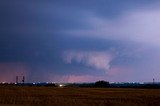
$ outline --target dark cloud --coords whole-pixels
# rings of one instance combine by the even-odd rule
[[[121,38],[121,35],[125,34],[127,28],[123,26],[130,27],[130,25],[121,22],[122,18],[125,23],[128,18],[123,18],[125,13],[134,13],[134,10],[146,10],[151,8],[159,1],[141,0],[124,0],[120,1],[114,0],[75,0],[33,1],[22,1],[18,0],[14,1],[9,0],[7,1],[1,1],[0,6],[0,66],[1,64],[0,72],[3,72],[3,78],[1,80],[5,80],[5,76],[13,69],[14,76],[19,73],[27,75],[29,81],[62,81],[66,82],[75,80],[80,81],[85,78],[88,81],[93,81],[96,79],[104,78],[114,75],[111,79],[112,80],[119,75],[112,73],[119,71],[119,73],[128,72],[127,75],[131,73],[141,75],[147,68],[146,74],[146,80],[149,76],[149,70],[153,69],[157,70],[158,66],[159,48],[143,42],[142,43],[138,42],[137,38],[133,37],[134,40],[127,38]],[[71,58],[72,62],[69,64],[64,61],[68,54],[64,56],[64,52],[71,53],[66,51],[73,51],[74,56]],[[107,57],[105,53],[114,58],[108,61],[110,68],[105,67],[102,61],[106,62]],[[123,74],[121,74],[120,80],[124,81],[128,80],[132,81],[136,79],[135,76],[129,78],[123,79]],[[157,16],[157,11],[152,15]],[[154,67],[152,67],[151,63],[155,63]],[[102,70],[107,69],[106,73]],[[63,80],[56,79],[61,77]],[[134,20],[135,23],[140,22]],[[18,71],[18,68],[23,71]],[[128,19],[131,21],[132,17]],[[12,78],[7,79],[14,79],[13,75]],[[114,23],[113,27],[111,23]],[[133,28],[131,27],[131,33]],[[104,30],[100,29],[108,28]],[[125,32],[123,28],[126,28]],[[108,31],[110,33],[104,33]],[[75,32],[73,33],[67,33],[69,32]],[[103,56],[106,59],[102,59]],[[143,66],[147,64],[147,67]],[[110,24],[107,23],[109,20]],[[147,16],[145,15],[140,17]],[[146,21],[150,20],[150,18]]]

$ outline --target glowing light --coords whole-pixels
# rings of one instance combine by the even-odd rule
[[[65,85],[60,84],[59,87],[63,87]]]

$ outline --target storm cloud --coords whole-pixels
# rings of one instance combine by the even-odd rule
[[[159,82],[160,56],[159,42],[160,35],[159,27],[160,20],[159,18],[160,14],[159,1],[141,0],[124,0],[120,1],[114,0],[92,0],[92,2],[89,0],[75,0],[33,1],[24,1],[18,0],[14,1],[9,0],[5,1],[1,1],[0,6],[0,51],[0,81],[15,82],[15,75],[26,75],[26,82],[42,82],[46,81],[51,82],[92,82],[100,79],[111,81],[131,81],[144,82],[152,80],[154,78]]]
[[[97,69],[106,71],[109,70],[110,66],[110,63],[113,57],[108,53],[104,51],[102,53],[101,51],[97,52],[91,51],[92,52],[80,51],[67,51],[65,52],[64,53],[64,61],[69,64],[70,64],[75,61],[75,62],[83,64],[83,65]]]

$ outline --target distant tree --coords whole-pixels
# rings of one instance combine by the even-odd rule
[[[109,87],[110,86],[109,82],[101,80],[102,81],[99,81],[95,82],[95,87]]]
[[[51,83],[49,83],[44,86],[48,87],[56,87],[56,85]]]

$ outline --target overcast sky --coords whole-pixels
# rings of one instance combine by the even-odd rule
[[[26,82],[94,82],[98,80],[106,80],[112,82],[150,82],[154,77],[156,81],[160,82],[160,6],[160,2],[157,0],[44,0],[28,0],[24,1],[20,0],[1,0],[0,3],[0,82],[6,81],[7,82],[15,82],[15,76],[26,76]]]

